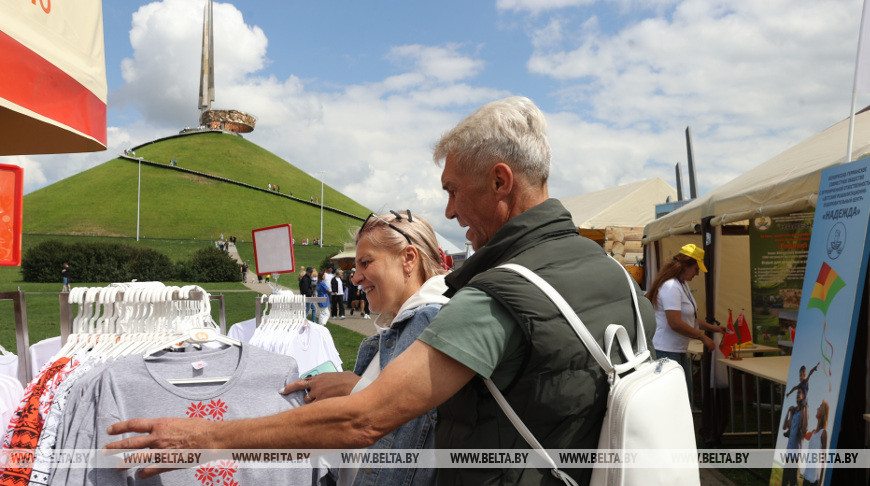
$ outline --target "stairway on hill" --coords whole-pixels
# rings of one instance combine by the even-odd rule
[[[245,277],[244,285],[249,288],[259,293],[268,295],[274,292],[271,285],[267,283],[258,283],[256,271],[255,273],[250,266]],[[234,245],[228,243],[229,247],[228,252],[238,263],[240,267],[244,263]],[[273,283],[272,285],[276,285],[280,290],[292,290],[284,286]]]
[[[366,337],[375,335],[377,332],[372,320],[363,320],[359,313],[356,316],[350,315],[348,310],[347,320],[337,320],[330,319],[331,323],[361,334]],[[250,289],[262,294],[272,294],[272,289],[269,284],[263,283],[257,283],[257,277],[255,272],[249,267],[244,284]],[[238,262],[240,267],[243,262],[235,246],[230,244],[228,251],[231,256]],[[279,289],[296,291],[280,285],[277,285]],[[285,278],[292,278],[294,274],[287,274]],[[373,314],[373,319],[377,318],[377,314]]]

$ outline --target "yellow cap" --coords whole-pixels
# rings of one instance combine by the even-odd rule
[[[703,261],[705,253],[703,249],[700,248],[693,244],[687,244],[681,248],[680,253],[688,256],[696,260],[698,264],[700,270],[706,273],[707,271]]]

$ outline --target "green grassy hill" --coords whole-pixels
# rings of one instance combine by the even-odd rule
[[[320,212],[319,208],[270,193],[181,172],[143,164],[140,224],[140,237],[160,238],[207,239],[233,235],[244,241],[249,241],[252,229],[290,222],[295,239],[320,237]],[[24,199],[24,233],[111,236],[136,236],[137,185],[137,163],[118,158],[26,195]],[[180,167],[265,188],[269,183],[280,185],[282,193],[304,198],[320,194],[320,181],[260,147],[238,136],[219,133],[202,133],[155,142],[136,149],[136,157],[168,165],[169,159],[176,158]],[[338,245],[351,240],[351,232],[360,224],[359,220],[324,210],[323,217],[324,242],[330,245]],[[365,219],[370,211],[327,185],[324,189],[324,204]]]

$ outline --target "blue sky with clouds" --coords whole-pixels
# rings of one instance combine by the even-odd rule
[[[505,96],[526,95],[547,113],[553,150],[550,192],[553,197],[566,197],[658,176],[673,184],[673,164],[685,161],[684,127],[692,126],[701,193],[719,185],[848,115],[861,6],[860,0],[769,0],[762,2],[699,0],[651,0],[329,1],[270,1],[215,3],[216,108],[236,108],[258,116],[257,130],[246,137],[311,174],[325,169],[325,182],[373,209],[408,206],[426,215],[439,231],[461,245],[464,232],[443,218],[444,196],[429,149],[442,133],[482,104]],[[28,192],[108,160],[123,149],[195,124],[203,0],[103,1],[109,105],[109,152],[69,155],[0,157],[0,162],[24,166]]]

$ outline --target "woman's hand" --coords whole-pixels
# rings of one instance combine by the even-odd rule
[[[303,390],[307,390],[305,402],[310,403],[316,400],[349,395],[356,384],[361,378],[348,370],[343,372],[333,372],[323,373],[310,377],[297,380],[287,385],[281,393],[285,395],[295,391]]]
[[[707,322],[699,319],[696,319],[697,326],[700,330],[710,332],[718,332],[724,334],[725,332],[725,328],[721,326],[718,322],[712,323]]]
[[[701,334],[700,332],[700,338],[699,338],[706,348],[707,350],[712,352],[715,348],[715,344],[712,339],[702,332]]]

